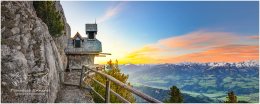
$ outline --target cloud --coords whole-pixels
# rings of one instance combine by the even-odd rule
[[[167,39],[162,39],[155,43],[147,45],[131,52],[127,53],[124,58],[118,60],[124,60],[120,62],[123,63],[166,63],[187,62],[224,62],[222,61],[229,62],[236,62],[250,60],[258,60],[259,54],[258,48],[259,50],[258,44],[259,40],[251,37],[245,36],[227,32],[218,32],[198,31],[193,32],[184,35],[166,38]]]
[[[213,32],[201,31],[197,31],[184,35],[175,37],[171,37],[166,39],[159,40],[159,44],[158,42],[157,44],[168,47],[169,48],[187,49],[194,49],[199,48],[201,49],[213,47],[225,44],[229,44],[239,39],[239,37],[231,33],[225,32]]]
[[[141,63],[155,63],[156,59],[152,57],[155,57],[157,53],[162,52],[163,50],[157,47],[151,46],[152,45],[147,45],[141,48],[136,50],[129,53],[122,59],[120,59],[120,63],[136,63],[134,64]]]
[[[122,7],[127,3],[125,2],[119,2],[116,6],[112,7],[106,11],[104,15],[102,17],[98,18],[97,23],[101,23],[106,21],[118,14],[122,9]]]
[[[259,40],[259,36],[257,35],[253,35],[255,36],[249,36],[248,38],[252,39],[256,39]]]
[[[259,46],[240,45],[225,45],[227,46],[216,47],[205,51],[183,55],[176,57],[171,57],[160,60],[158,60],[158,62],[167,63],[187,62],[239,62],[249,60],[258,60],[259,58]]]

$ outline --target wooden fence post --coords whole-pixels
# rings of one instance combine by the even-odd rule
[[[81,89],[82,85],[82,80],[83,74],[84,66],[82,66],[80,78],[79,86]]]
[[[106,81],[106,86],[105,99],[105,103],[110,103],[110,82],[107,78]]]

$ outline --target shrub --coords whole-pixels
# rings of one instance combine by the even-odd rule
[[[118,62],[116,61],[114,64],[111,60],[107,62],[109,69],[110,70],[104,70],[103,72],[115,78],[123,83],[128,84],[126,85],[131,86],[131,85],[128,81],[127,83],[128,78],[128,75],[123,74],[120,70],[118,66]],[[121,87],[112,82],[111,83],[110,88],[117,93],[123,97],[130,102],[134,103],[135,101],[134,95],[132,93]],[[105,93],[105,88],[104,88],[98,84],[94,82],[91,84],[94,88],[99,94],[104,95]],[[106,83],[106,78],[98,74],[96,74],[94,78],[104,84]],[[111,97],[110,100],[111,103],[116,103],[121,102],[115,95],[111,94],[110,97]],[[102,103],[102,101],[98,96],[94,94],[93,97],[95,102],[98,103]]]

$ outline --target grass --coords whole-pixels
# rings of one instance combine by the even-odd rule
[[[214,80],[200,80],[198,83],[199,85],[205,88],[210,87],[216,87],[216,81]]]
[[[253,103],[258,103],[259,102],[258,98],[259,94],[257,93],[252,93],[254,94],[244,95],[237,96],[238,101],[245,101]],[[224,97],[217,98],[224,101],[226,100],[226,96],[222,96]]]
[[[161,80],[155,80],[151,81],[147,81],[147,83],[154,83],[163,84],[168,82],[169,81]]]
[[[164,77],[149,77],[144,75],[137,81],[140,82],[136,85],[142,85],[160,89],[169,90],[169,89],[172,85],[176,85],[177,87],[181,88],[188,85],[195,85],[197,84],[203,88],[201,89],[205,89],[205,92],[186,91],[182,90],[181,91],[182,93],[186,93],[194,97],[200,96],[203,95],[208,97],[217,102],[219,101],[217,100],[225,101],[226,99],[227,94],[226,90],[230,90],[236,86],[243,89],[244,88],[254,88],[258,89],[259,85],[259,79],[256,77],[240,76],[238,77],[228,76],[222,79],[222,83],[221,81],[219,85],[225,87],[222,89],[217,89],[217,82],[216,84],[217,78],[213,75],[198,76],[186,77],[182,77],[177,75],[173,76],[174,75],[168,75]],[[258,97],[258,92],[256,93],[247,94],[243,95],[239,95],[238,98],[239,101],[246,101],[256,103],[254,102],[259,102]]]
[[[169,75],[167,77],[166,75],[163,79],[178,80],[180,79],[180,76]]]
[[[224,92],[218,92],[220,91],[216,92],[213,94],[204,93],[202,94],[211,98],[218,98],[222,96],[226,96],[227,94]]]
[[[223,79],[224,84],[225,83],[228,83],[232,81],[232,78],[231,77],[227,77]]]
[[[132,85],[138,87],[143,86],[143,84],[139,83],[131,83]]]
[[[215,94],[201,93],[194,92],[188,91],[180,91],[183,93],[189,94],[191,96],[195,97],[201,95],[207,96],[208,97],[212,99],[217,99],[223,101],[227,100],[226,99],[227,94],[224,92],[218,92],[220,91],[213,93]],[[245,101],[254,103],[258,103],[260,101],[258,100],[259,94],[257,93],[251,93],[253,94],[245,95],[241,95],[237,96],[238,101]]]

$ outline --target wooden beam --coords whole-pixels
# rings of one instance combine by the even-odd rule
[[[100,53],[98,54],[107,55],[111,55],[111,53]]]
[[[96,57],[106,57],[106,55],[96,55]]]
[[[79,86],[79,85],[72,83],[70,83],[64,82],[63,85],[70,86]]]

